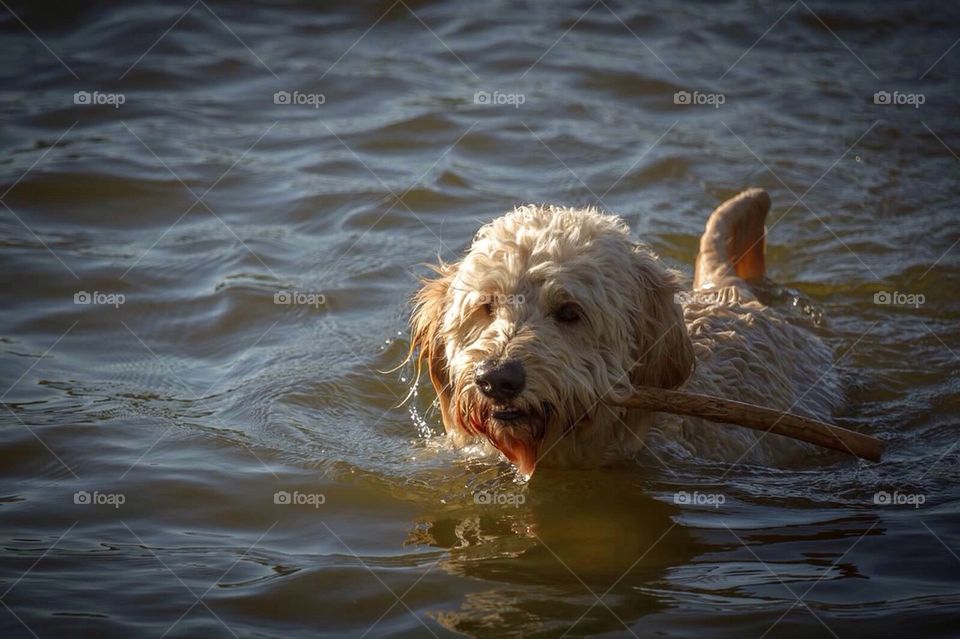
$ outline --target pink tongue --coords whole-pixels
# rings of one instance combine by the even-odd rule
[[[499,441],[494,441],[495,446],[515,465],[521,474],[529,478],[533,473],[535,469],[537,461],[538,446],[535,442],[524,439],[517,438],[504,434]]]

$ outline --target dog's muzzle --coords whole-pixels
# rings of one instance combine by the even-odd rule
[[[485,406],[475,424],[475,431],[485,435],[494,446],[525,476],[531,476],[536,466],[540,444],[544,433],[544,415],[538,411],[533,411],[521,402],[515,402],[525,388],[526,379],[522,363],[517,359],[509,359],[500,361],[489,359],[478,364],[474,372],[474,383],[485,399]]]

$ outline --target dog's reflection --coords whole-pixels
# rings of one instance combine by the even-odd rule
[[[505,482],[472,491],[473,498],[463,510],[425,513],[407,539],[408,543],[448,549],[448,556],[439,563],[441,568],[482,586],[466,594],[460,610],[436,614],[439,622],[452,630],[478,636],[500,636],[508,627],[511,632],[559,634],[575,625],[572,635],[619,630],[664,607],[656,593],[667,568],[687,563],[703,549],[676,520],[678,507],[652,497],[635,471],[543,471],[528,487]]]

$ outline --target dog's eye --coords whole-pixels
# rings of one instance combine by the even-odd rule
[[[569,302],[563,304],[554,311],[553,315],[556,320],[563,323],[570,323],[578,321],[581,317],[581,308],[575,303]]]

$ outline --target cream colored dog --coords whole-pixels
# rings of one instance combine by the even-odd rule
[[[770,205],[767,193],[754,188],[726,202],[711,215],[701,241],[692,293],[681,293],[680,280],[645,246],[632,241],[625,221],[594,210],[535,205],[522,206],[482,227],[461,262],[436,266],[437,277],[424,282],[414,301],[411,354],[417,349],[417,372],[425,362],[437,393],[444,428],[457,446],[481,441],[499,451],[527,477],[539,466],[599,466],[627,459],[638,452],[651,430],[662,443],[680,446],[693,453],[733,461],[751,452],[772,454],[786,445],[779,437],[638,410],[607,407],[603,398],[630,395],[633,384],[678,387],[825,418],[837,397],[830,371],[831,353],[811,332],[790,323],[755,297],[748,283],[764,278],[765,217]]]

